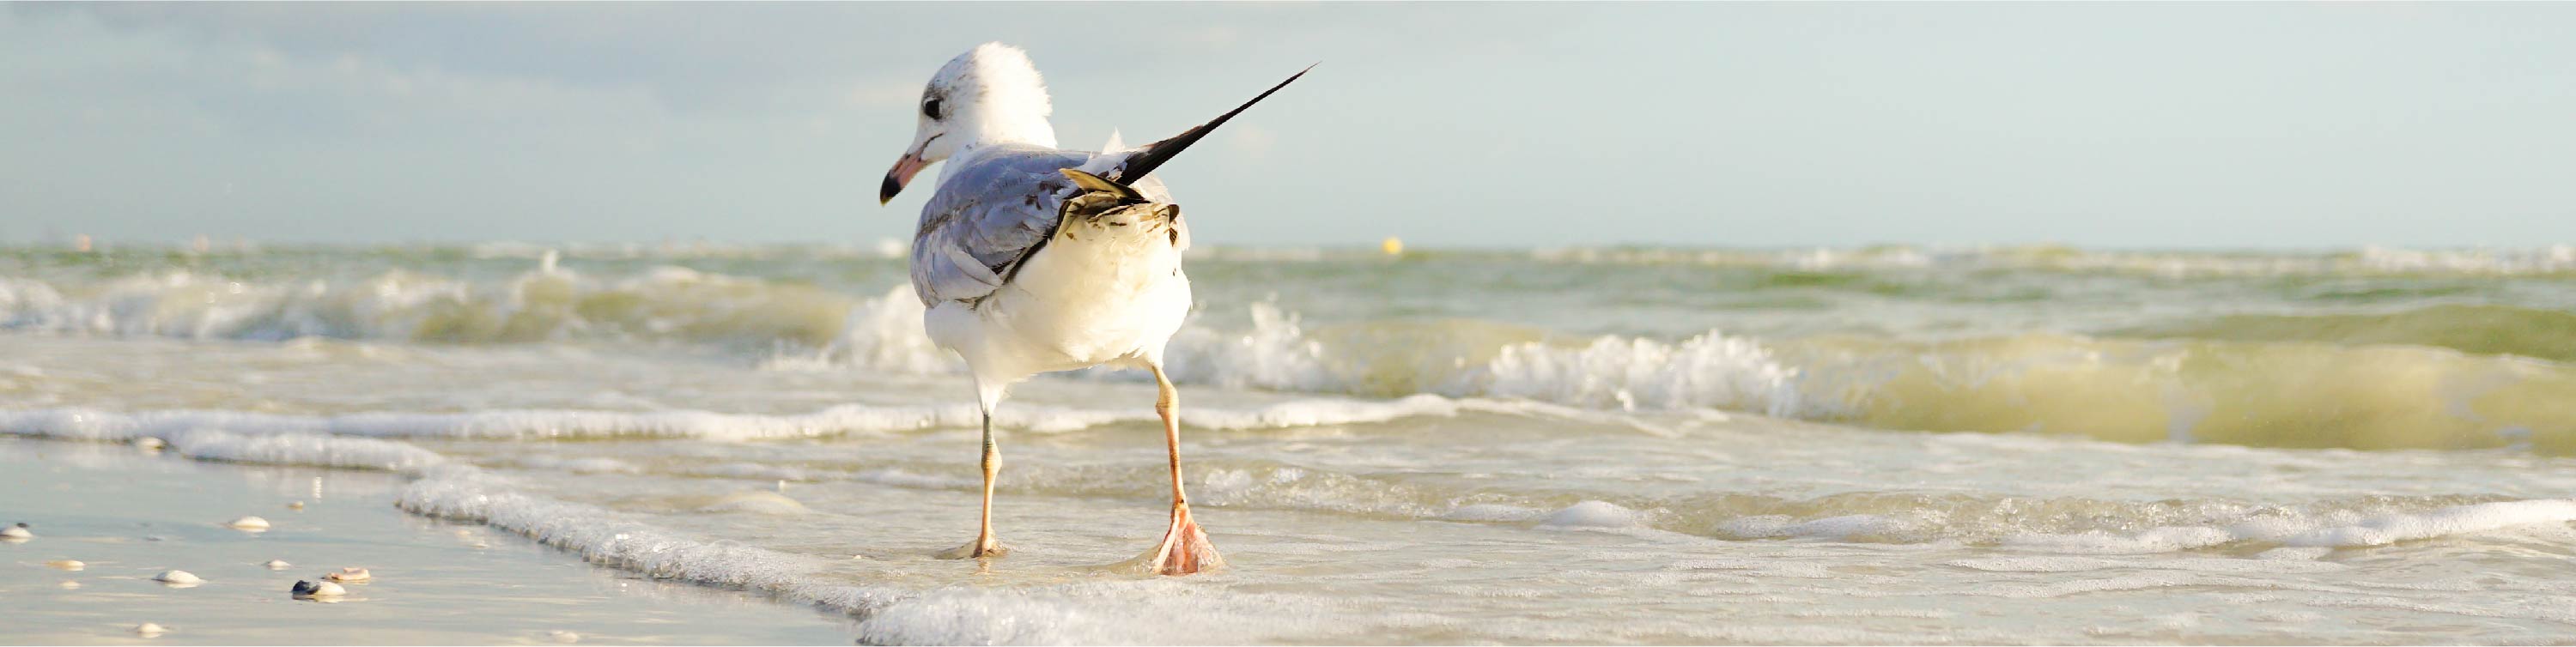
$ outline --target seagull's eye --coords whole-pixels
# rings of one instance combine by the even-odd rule
[[[925,117],[936,120],[941,118],[941,113],[942,103],[941,99],[935,97],[926,100],[922,105],[922,112]]]

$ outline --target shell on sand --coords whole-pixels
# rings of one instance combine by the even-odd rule
[[[578,642],[581,638],[580,634],[574,632],[561,630],[553,630],[548,632],[548,638],[560,643],[571,643]]]
[[[147,622],[134,627],[132,631],[145,637],[154,637],[168,632],[169,630],[162,626],[155,623]]]
[[[0,529],[0,539],[11,541],[25,541],[36,537],[25,524],[22,523]]]
[[[132,442],[134,446],[149,451],[157,451],[161,449],[166,445],[165,441],[158,438],[146,436],[135,438]]]
[[[302,501],[295,501],[288,504],[286,507],[292,510],[301,510],[305,508],[306,504]]]
[[[78,581],[72,580],[64,580],[58,583],[58,587],[65,589],[77,589],[82,586]]]
[[[291,589],[292,596],[299,599],[332,598],[343,596],[347,593],[346,589],[330,581],[322,581],[298,580]]]
[[[244,516],[228,522],[224,525],[235,529],[254,532],[264,531],[270,529],[271,524],[263,518],[256,516]]]
[[[326,574],[324,578],[331,581],[342,582],[359,582],[371,580],[371,574],[366,568],[352,567],[346,567],[337,572]]]
[[[69,571],[81,571],[86,567],[86,563],[76,560],[55,560],[44,563],[46,566],[60,570]]]
[[[156,575],[152,579],[167,584],[177,586],[193,586],[206,582],[202,578],[183,570],[168,570]]]
[[[271,570],[282,570],[293,565],[282,560],[275,560],[273,559],[261,565]]]

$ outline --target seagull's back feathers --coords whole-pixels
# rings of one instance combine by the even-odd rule
[[[927,307],[950,301],[976,301],[1002,287],[1013,268],[1044,247],[1060,226],[1062,200],[1072,191],[1072,183],[1059,170],[1117,164],[1134,152],[1104,154],[1015,144],[980,147],[952,161],[936,193],[924,207],[912,251],[911,275],[918,296]],[[1171,201],[1160,181],[1149,178],[1130,185],[1154,203]]]

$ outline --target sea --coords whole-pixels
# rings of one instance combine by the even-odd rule
[[[1131,567],[1167,526],[1167,462],[1150,377],[1096,368],[1021,383],[996,415],[1003,463],[994,520],[1009,556],[977,562],[931,557],[974,537],[980,488],[978,416],[961,362],[925,339],[900,242],[872,245],[542,244],[0,248],[0,432],[20,443],[153,443],[192,460],[388,473],[401,479],[380,504],[578,556],[599,568],[848,614],[857,643],[1787,643],[2576,643],[2576,248],[2133,251],[2042,246],[1719,249],[1620,247],[1407,251],[1201,247],[1187,261],[1198,305],[1170,348],[1193,511],[1230,564],[1218,573],[1157,578]]]

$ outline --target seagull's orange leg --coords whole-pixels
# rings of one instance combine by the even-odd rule
[[[1164,424],[1170,456],[1173,503],[1171,522],[1165,537],[1157,547],[1146,555],[1148,567],[1158,574],[1177,575],[1201,572],[1221,567],[1224,562],[1200,527],[1193,521],[1183,487],[1179,451],[1177,406],[1178,394],[1158,363],[1150,367],[1160,389],[1156,409]]]
[[[983,441],[982,469],[983,473],[982,509],[978,539],[959,547],[940,553],[938,557],[944,559],[955,559],[997,557],[1005,555],[1008,551],[1000,545],[992,525],[992,503],[996,478],[1000,467],[1000,460],[992,426],[990,404],[985,404],[982,415]]]

